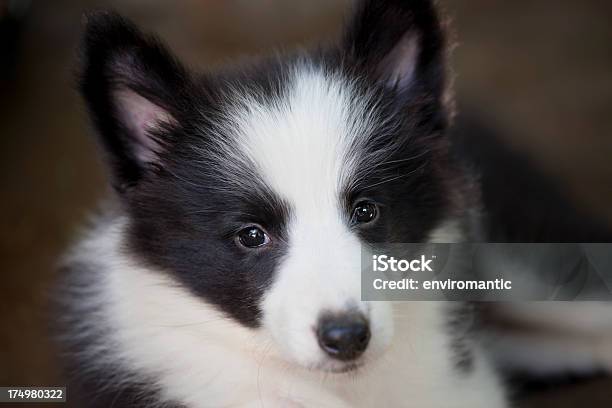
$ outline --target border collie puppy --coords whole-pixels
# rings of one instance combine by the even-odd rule
[[[366,302],[360,300],[360,252],[362,243],[452,241],[470,238],[470,182],[449,155],[447,129],[451,112],[447,88],[444,31],[434,6],[427,0],[361,2],[339,44],[319,51],[272,58],[214,74],[192,75],[160,43],[114,13],[90,14],[84,39],[80,87],[96,127],[117,198],[66,259],[62,341],[72,377],[71,398],[81,397],[80,406],[289,407],[362,407],[373,406],[505,408],[505,394],[476,340],[465,333],[472,319],[459,304],[440,302]]]

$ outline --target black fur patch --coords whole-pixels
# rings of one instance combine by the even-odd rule
[[[454,302],[450,304],[448,316],[448,333],[451,341],[450,346],[454,359],[455,367],[462,373],[467,374],[473,371],[474,367],[474,359],[473,350],[474,335],[477,328],[477,316],[474,303],[466,302]]]
[[[470,166],[473,172],[480,175],[480,185],[484,215],[482,223],[487,239],[491,242],[612,242],[612,226],[576,203],[560,182],[545,174],[527,153],[508,145],[505,141],[508,137],[503,137],[479,116],[470,113],[469,109],[466,113],[459,115],[451,137],[453,142],[453,155]]]
[[[442,221],[452,216],[459,218],[463,215],[467,186],[461,170],[448,154],[448,141],[445,135],[449,125],[449,113],[444,101],[446,85],[446,39],[439,17],[431,1],[395,1],[364,1],[359,3],[343,40],[340,59],[344,62],[345,76],[353,79],[363,94],[369,93],[377,103],[376,112],[380,123],[386,123],[384,135],[374,134],[361,155],[363,159],[359,170],[368,174],[343,192],[347,209],[363,198],[375,201],[380,207],[379,221],[359,231],[363,239],[372,242],[421,242]],[[393,64],[401,64],[401,61],[390,59],[389,55],[404,47],[413,40],[416,45],[416,53],[404,55],[414,59],[412,77],[404,86],[388,84],[389,72],[394,70]],[[386,152],[384,161],[372,163],[368,161],[375,151]]]
[[[192,292],[205,298],[244,324],[250,326],[256,325],[259,317],[258,303],[264,289],[269,285],[277,262],[286,249],[285,225],[289,215],[289,207],[257,178],[256,169],[247,162],[240,165],[228,162],[227,152],[219,150],[220,138],[231,148],[233,135],[224,133],[218,129],[226,128],[222,112],[227,108],[230,87],[239,84],[258,99],[271,101],[280,94],[278,75],[283,75],[280,63],[276,69],[252,69],[248,81],[241,76],[226,73],[218,78],[206,77],[194,81],[173,57],[154,39],[143,35],[131,24],[114,13],[95,14],[89,18],[84,47],[85,62],[81,82],[83,94],[88,103],[101,137],[102,144],[108,156],[113,179],[129,217],[128,246],[146,263],[150,263],[173,275]],[[118,84],[137,93],[169,111],[175,121],[150,134],[164,147],[154,162],[142,162],[133,153],[134,138],[118,118],[117,105],[111,90]],[[272,244],[261,250],[248,250],[236,244],[234,237],[239,230],[252,224],[262,225],[272,237]],[[242,180],[230,186],[231,178]]]

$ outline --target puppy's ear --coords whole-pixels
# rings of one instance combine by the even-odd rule
[[[152,168],[163,167],[160,156],[172,143],[172,131],[182,110],[189,102],[189,86],[190,80],[186,71],[155,38],[145,36],[131,23],[114,13],[97,12],[86,16],[86,25],[82,48],[82,65],[80,75],[80,90],[87,104],[111,168],[114,186],[121,190],[136,184]]]
[[[357,6],[355,13],[344,38],[344,48],[351,61],[385,86],[401,94],[412,93],[424,93],[435,98],[441,98],[445,89],[445,36],[435,7],[431,0],[362,0]]]

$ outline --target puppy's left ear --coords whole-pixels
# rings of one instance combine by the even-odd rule
[[[424,94],[439,101],[443,96],[446,85],[446,68],[445,64],[446,42],[443,28],[435,6],[431,0],[362,0],[357,6],[353,18],[348,27],[344,40],[344,49],[350,61],[360,69],[364,70],[377,81],[402,96],[408,93],[413,95]]]

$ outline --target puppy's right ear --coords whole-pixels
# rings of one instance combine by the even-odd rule
[[[437,101],[441,99],[446,87],[445,75],[446,71],[446,43],[444,27],[433,0],[360,0],[356,5],[355,13],[347,28],[344,40],[344,51],[351,59],[351,63],[374,77],[375,81],[394,91],[400,101],[406,100],[405,95],[418,95],[422,99]]]
[[[120,191],[135,185],[154,168],[163,167],[162,153],[174,143],[172,134],[181,113],[190,103],[190,78],[186,71],[177,61],[155,38],[143,35],[133,24],[114,13],[97,12],[86,16],[86,25],[82,48],[82,65],[80,75],[80,88],[98,132],[111,169],[113,185]]]

